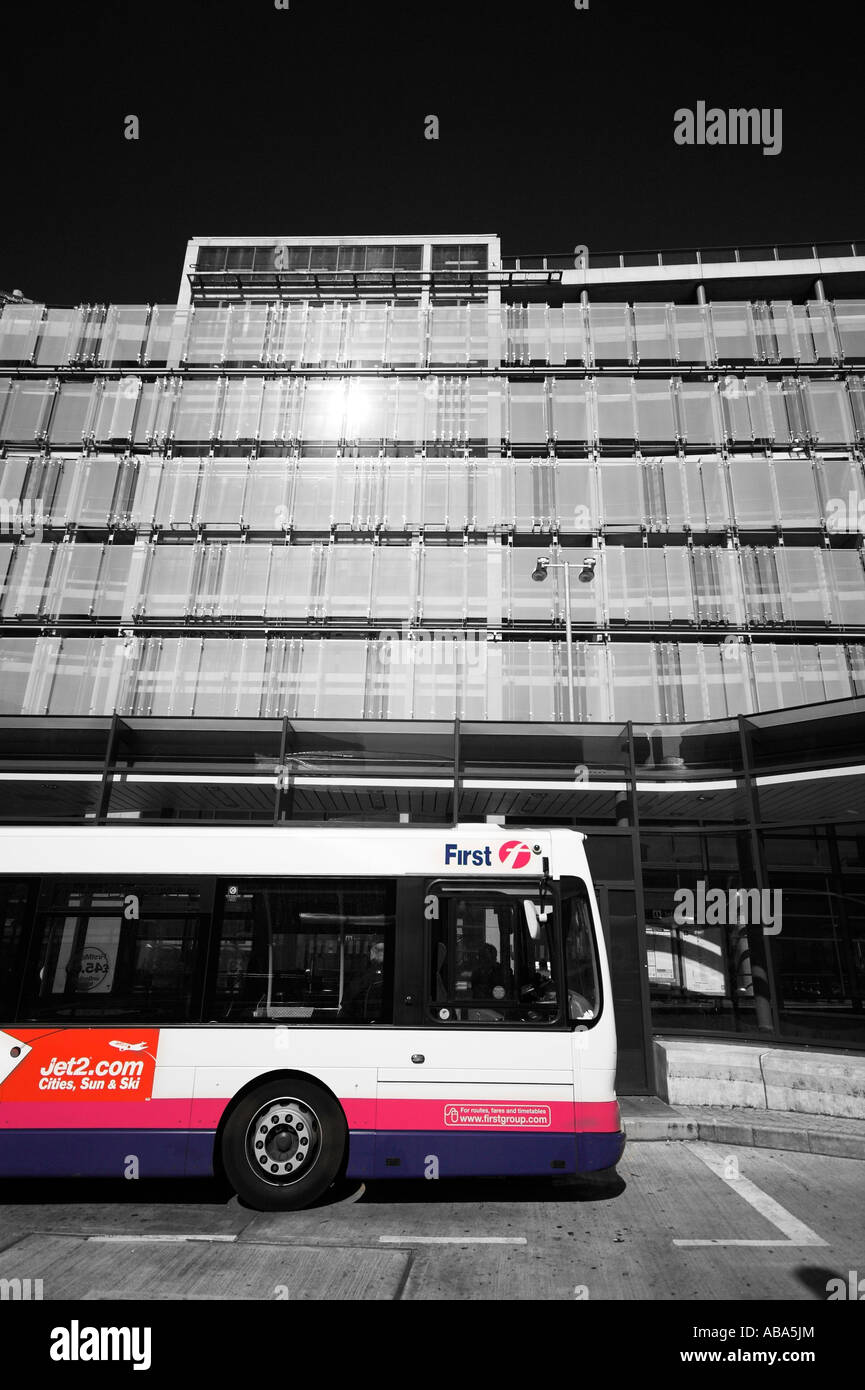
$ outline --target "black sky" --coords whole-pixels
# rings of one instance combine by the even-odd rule
[[[291,0],[288,11],[276,11],[273,0],[124,0],[76,5],[50,2],[6,9],[0,130],[4,155],[0,215],[0,286],[50,303],[171,301],[175,298],[189,235],[499,232],[506,253],[563,252],[580,242],[596,250],[865,238],[865,97],[861,2],[793,5],[764,0],[707,5],[598,0],[578,12],[572,0],[464,1]],[[783,108],[783,152],[768,158],[757,148],[676,146],[673,111],[702,101],[721,107]],[[124,140],[124,116],[140,117],[140,141]],[[424,117],[439,116],[440,140],[424,139]]]

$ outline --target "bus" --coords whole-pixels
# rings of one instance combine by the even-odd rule
[[[568,829],[523,830],[471,823],[454,828],[71,826],[0,826],[0,1176],[164,1177],[222,1175],[246,1205],[265,1211],[305,1208],[343,1178],[568,1175],[613,1168],[623,1152],[624,1138],[615,1091],[616,1043],[609,970],[582,834]]]

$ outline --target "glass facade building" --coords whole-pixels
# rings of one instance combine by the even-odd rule
[[[586,830],[613,947],[625,1089],[651,1089],[651,1029],[851,1048],[865,1045],[865,243],[562,257],[505,257],[495,235],[192,239],[176,304],[57,307],[9,299],[0,308],[0,743],[5,819],[270,821],[341,818],[436,822],[497,816],[515,824],[569,823]],[[672,916],[676,890],[783,889],[783,926],[776,936],[732,922],[682,927]],[[538,555],[551,559],[546,583],[532,580]]]

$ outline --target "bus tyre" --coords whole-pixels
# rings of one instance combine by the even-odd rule
[[[348,1134],[344,1113],[335,1098],[310,1081],[288,1078],[264,1083],[245,1096],[230,1114],[223,1134],[221,1150],[225,1174],[240,1198],[257,1210],[296,1210],[311,1204],[331,1186],[340,1171],[346,1151]]]

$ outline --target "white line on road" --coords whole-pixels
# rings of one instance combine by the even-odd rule
[[[103,1243],[172,1243],[195,1242],[235,1242],[237,1238],[236,1234],[136,1234],[132,1235],[116,1234],[89,1236],[85,1238],[90,1242]]]
[[[411,1244],[474,1245],[482,1244],[511,1245],[527,1245],[527,1238],[517,1237],[428,1236],[406,1235],[402,1236],[379,1236],[379,1243],[406,1245]]]
[[[780,1230],[784,1238],[775,1240],[763,1239],[675,1239],[673,1245],[690,1247],[697,1246],[827,1246],[828,1242],[821,1237],[748,1179],[741,1176],[731,1177],[725,1171],[726,1161],[717,1148],[707,1144],[697,1142],[689,1145],[689,1149],[707,1165],[713,1173],[725,1182],[769,1222]]]

